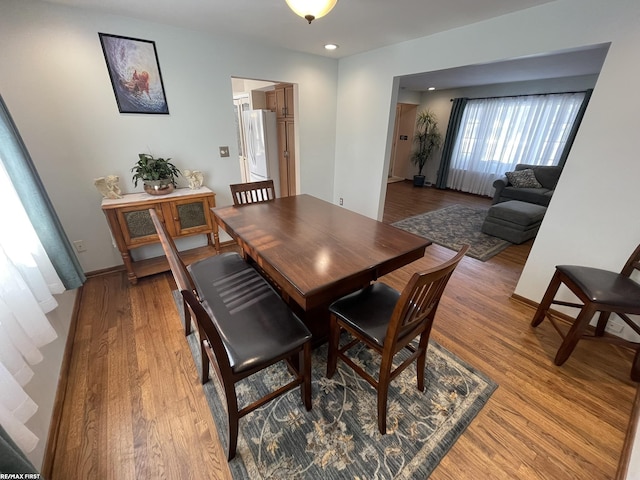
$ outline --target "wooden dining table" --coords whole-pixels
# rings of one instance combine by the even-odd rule
[[[308,326],[314,336],[314,343],[321,343],[328,336],[328,304],[344,295],[357,290],[384,275],[422,257],[431,241],[309,195],[305,194],[280,198],[267,202],[236,206],[212,208],[216,222],[238,243],[246,257],[254,261]]]

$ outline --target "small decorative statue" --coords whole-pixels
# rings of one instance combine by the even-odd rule
[[[197,189],[201,187],[203,183],[204,178],[202,172],[197,170],[184,170],[183,175],[189,182],[189,189]]]
[[[118,184],[119,180],[119,177],[115,175],[110,175],[105,177],[101,177],[94,180],[94,184],[98,191],[102,194],[104,198],[113,199],[117,199],[122,198],[121,190]]]

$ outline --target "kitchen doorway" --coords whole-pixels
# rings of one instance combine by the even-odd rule
[[[258,181],[272,178],[276,191],[276,196],[282,197],[297,194],[297,174],[298,170],[296,150],[296,112],[297,84],[232,77],[232,85],[240,168],[242,182]]]

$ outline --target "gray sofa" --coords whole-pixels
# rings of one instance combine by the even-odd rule
[[[511,185],[506,175],[494,181],[493,185],[495,189],[493,200],[493,204],[514,200],[545,206],[548,206],[562,170],[561,166],[539,166],[523,164],[518,164],[515,168],[516,171],[527,169],[532,169],[537,181],[543,186],[540,188],[519,188]]]

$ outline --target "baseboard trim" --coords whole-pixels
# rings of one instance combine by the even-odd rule
[[[83,286],[78,288],[75,300],[64,351],[53,406],[51,419],[44,452],[41,474],[44,479],[50,479],[52,474],[63,411],[69,378],[69,372],[77,326],[83,290]]]

